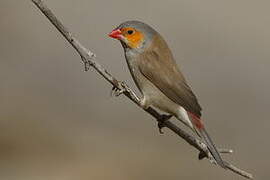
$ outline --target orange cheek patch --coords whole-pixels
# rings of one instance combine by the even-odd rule
[[[130,46],[132,48],[137,48],[140,44],[144,37],[142,33],[138,31],[137,31],[133,28],[122,28],[121,30],[123,34],[128,41],[128,46]],[[130,30],[135,31],[133,32],[135,33],[131,34],[126,33]]]
[[[137,48],[140,44],[140,43],[143,39],[144,38],[142,33],[138,32],[136,32],[133,34],[128,36],[127,38],[129,42],[129,46],[133,48]]]

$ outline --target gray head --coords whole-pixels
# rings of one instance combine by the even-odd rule
[[[140,50],[142,50],[150,45],[152,41],[154,36],[158,34],[153,28],[146,24],[142,22],[138,21],[127,21],[123,23],[122,23],[109,34],[110,37],[120,40],[124,48]]]

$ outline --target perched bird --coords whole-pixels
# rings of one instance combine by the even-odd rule
[[[120,40],[121,43],[124,49],[125,57],[132,76],[136,84],[143,96],[142,104],[145,108],[152,106],[161,110],[174,116],[197,133],[206,143],[210,152],[216,161],[220,166],[226,168],[220,155],[205,129],[204,125],[201,119],[201,107],[198,102],[196,97],[178,67],[175,61],[171,51],[167,44],[160,34],[147,24],[137,21],[126,21],[113,30],[109,35],[111,37]]]

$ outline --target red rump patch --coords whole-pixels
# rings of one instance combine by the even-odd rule
[[[187,113],[191,116],[191,117],[194,125],[199,129],[205,128],[204,127],[204,126],[201,119],[197,117],[197,116],[190,112]]]

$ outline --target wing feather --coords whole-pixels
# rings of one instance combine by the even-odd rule
[[[173,58],[172,54],[169,49],[165,41],[160,37],[154,38],[153,46],[140,55],[139,60],[140,61],[139,65],[139,69],[144,76],[152,83],[158,88],[170,99],[184,108],[188,111],[194,114],[199,117],[201,116],[201,108],[198,102],[196,97],[187,83],[183,75],[177,67],[177,65]]]

